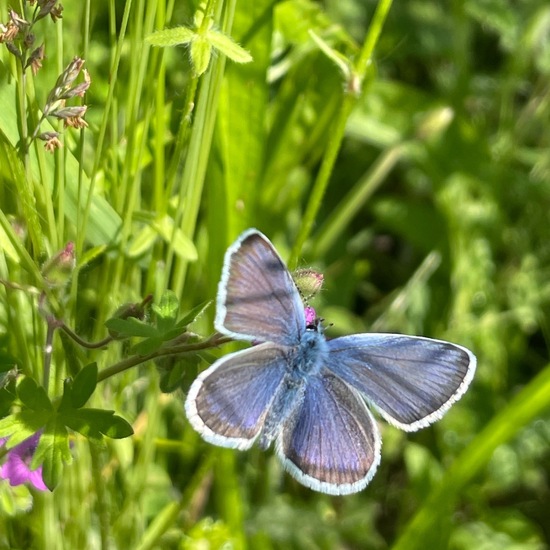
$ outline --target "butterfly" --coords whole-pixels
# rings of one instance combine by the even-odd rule
[[[371,480],[380,461],[381,439],[377,424],[367,405],[373,408],[389,423],[405,431],[415,431],[437,421],[465,393],[474,375],[477,360],[472,352],[460,345],[424,337],[373,333],[356,334],[327,340],[319,322],[307,324],[302,299],[287,267],[268,238],[256,229],[248,229],[227,249],[218,290],[215,323],[217,331],[232,338],[254,342],[252,347],[223,356],[197,377],[190,387],[185,404],[186,414],[191,425],[206,441],[219,446],[244,450],[256,443],[265,450],[274,442],[276,453],[286,470],[300,483],[314,490],[333,495],[346,495],[362,490]]]

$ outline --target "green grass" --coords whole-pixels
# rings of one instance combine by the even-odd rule
[[[37,417],[49,414],[39,386],[56,406],[63,392],[73,404],[55,416],[50,479],[58,485],[52,493],[0,482],[0,548],[195,548],[542,549],[550,545],[550,366],[548,362],[550,283],[550,128],[550,8],[545,0],[440,2],[219,0],[206,2],[216,26],[251,53],[252,63],[235,63],[214,48],[205,73],[198,69],[205,53],[189,47],[153,48],[144,39],[156,30],[192,24],[198,7],[194,2],[86,0],[64,4],[63,19],[38,21],[33,30],[46,55],[35,77],[0,43],[0,280],[0,349],[2,417],[34,405]],[[176,319],[215,298],[224,252],[238,234],[250,226],[267,233],[291,267],[312,266],[325,274],[325,288],[312,304],[327,323],[329,335],[372,331],[409,333],[450,340],[471,348],[478,356],[478,371],[469,391],[438,424],[407,435],[381,422],[383,460],[370,486],[354,496],[330,497],[304,489],[283,472],[272,451],[233,451],[209,446],[189,427],[183,408],[185,393],[196,373],[234,345],[196,350],[196,338],[177,343],[184,356],[162,355]],[[92,81],[84,97],[69,98],[67,105],[87,105],[85,129],[67,128],[50,116],[40,131],[57,131],[64,146],[51,155],[39,140],[28,144],[58,77],[76,55],[84,59]],[[61,321],[87,343],[108,338],[106,323],[123,304],[142,302],[150,294],[158,312],[147,305],[146,328],[119,324],[121,330],[147,332],[94,349],[79,345],[53,321]],[[110,410],[133,426],[134,435],[125,438],[123,421],[101,420],[110,437],[86,437],[71,429],[66,440],[64,421],[81,410],[74,403],[91,393],[85,407]],[[71,241],[75,243],[76,267],[45,269],[45,264]],[[210,305],[188,328],[203,339],[213,334],[214,305]],[[7,24],[9,6],[22,14],[21,2],[0,1],[0,22]],[[68,443],[73,462],[58,467]],[[100,371],[97,386],[90,366],[95,361]],[[51,339],[51,357],[43,351]]]

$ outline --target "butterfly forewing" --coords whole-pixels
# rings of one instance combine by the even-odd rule
[[[389,334],[357,334],[328,341],[329,350],[328,369],[362,393],[380,412],[389,422],[404,430],[414,431],[435,421],[465,392],[475,372],[476,360],[472,353],[460,346],[446,342],[419,337]]]
[[[262,341],[270,341],[287,345],[296,345],[305,327],[305,318],[304,309],[297,289],[288,270],[271,243],[260,233],[255,230],[248,230],[227,251],[218,293],[216,321],[216,329],[235,338]]]
[[[315,490],[330,494],[338,495],[349,494],[363,489],[374,475],[380,459],[380,438],[375,421],[360,396],[342,381],[327,371],[308,380],[303,402],[295,412],[295,420],[284,428],[277,444],[277,452],[287,470],[301,483]]]
[[[261,432],[266,416],[273,401],[281,388],[285,374],[286,362],[284,350],[279,346],[268,342],[254,347],[228,355],[218,361],[211,367],[199,375],[190,388],[186,403],[186,411],[189,421],[205,440],[220,446],[244,449],[250,447]]]

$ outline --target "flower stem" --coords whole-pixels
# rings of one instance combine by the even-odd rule
[[[216,333],[206,340],[196,343],[162,348],[146,355],[136,355],[123,360],[105,369],[99,373],[97,381],[100,382],[110,377],[120,373],[133,367],[152,360],[162,357],[180,355],[187,353],[208,349],[232,341],[231,338],[225,337]]]
[[[358,59],[346,85],[346,91],[328,142],[327,148],[306,209],[301,227],[293,247],[289,261],[289,269],[295,269],[303,247],[312,229],[317,214],[321,206],[322,200],[329,182],[343,139],[347,120],[360,95],[361,88],[372,62],[372,56],[393,0],[380,0],[378,5]]]
[[[71,338],[79,345],[88,349],[98,349],[104,347],[113,341],[113,337],[109,336],[97,342],[89,342],[83,339],[70,329],[66,324],[62,323],[59,328],[60,328]]]

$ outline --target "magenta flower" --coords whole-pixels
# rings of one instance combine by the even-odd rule
[[[33,435],[8,451],[6,461],[0,468],[0,479],[9,480],[11,486],[14,486],[26,483],[30,483],[37,489],[43,491],[48,490],[42,478],[42,465],[31,472],[30,465],[39,440],[41,433],[38,432]],[[6,439],[0,438],[0,445],[5,445]]]
[[[316,317],[316,312],[314,308],[310,306],[306,306],[304,309],[305,316],[306,320],[306,325],[312,325],[315,323]]]

